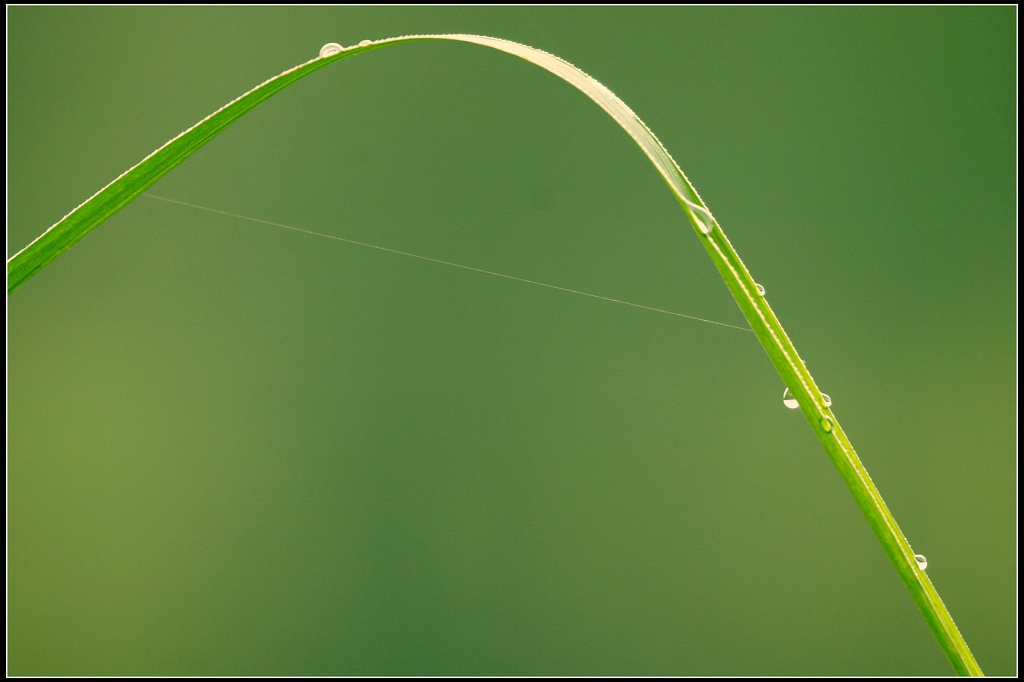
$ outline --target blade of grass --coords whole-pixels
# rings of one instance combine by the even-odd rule
[[[168,142],[75,209],[8,261],[8,293],[12,292],[85,235],[138,196],[244,114],[273,95],[328,64],[374,49],[418,40],[454,40],[486,46],[523,58],[572,84],[605,110],[636,142],[668,184],[692,222],[698,236],[746,318],[828,454],[957,673],[967,675],[983,674],[926,573],[919,567],[910,546],[796,350],[726,236],[670,154],[635,113],[603,85],[567,62],[540,50],[509,41],[487,37],[455,34],[407,36],[377,41],[345,49],[325,57],[317,57],[259,85]]]

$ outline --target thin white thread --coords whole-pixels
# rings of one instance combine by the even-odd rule
[[[242,215],[159,196],[144,192],[142,196],[236,218],[273,226],[311,235],[375,249],[386,252],[410,257],[521,282],[634,307],[725,327],[751,332],[751,329],[639,304],[523,278],[411,253],[296,227]]]

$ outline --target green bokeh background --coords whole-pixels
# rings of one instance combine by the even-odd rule
[[[8,298],[8,672],[14,674],[519,674],[942,675],[952,670],[801,414],[781,406],[783,384],[751,334],[382,253],[141,197]],[[1016,8],[48,8],[8,7],[8,256],[166,140],[268,77],[315,56],[322,44],[427,32],[471,32],[521,41],[564,57],[606,84],[644,118],[687,172],[758,281],[835,410],[987,674],[1016,674]],[[163,196],[720,321],[744,321],[665,184],[626,135],[585,96],[529,63],[473,45],[419,42],[361,55],[319,72],[259,107],[152,188]]]

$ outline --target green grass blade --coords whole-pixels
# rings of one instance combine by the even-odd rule
[[[328,64],[368,50],[419,40],[455,40],[490,47],[520,57],[553,73],[582,91],[617,121],[652,161],[690,218],[698,236],[775,367],[829,455],[957,673],[971,675],[983,674],[926,573],[918,567],[912,550],[805,365],[750,274],[713,217],[669,153],[634,112],[604,86],[562,59],[524,45],[499,39],[466,35],[425,35],[394,38],[345,49],[329,57],[313,59],[259,85],[162,146],[70,213],[8,261],[8,290],[9,294],[84,236],[147,189],[236,120],[269,97]]]
[[[171,140],[103,188],[51,227],[27,246],[8,260],[8,294],[12,292],[91,231],[133,200],[247,112],[276,93],[329,63],[367,49],[356,48],[327,59],[315,59],[290,69],[250,90]]]

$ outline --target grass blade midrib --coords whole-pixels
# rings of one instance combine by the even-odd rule
[[[400,43],[423,40],[452,40],[477,44],[513,54],[545,69],[576,87],[601,107],[630,135],[655,166],[683,207],[701,241],[754,332],[840,474],[957,673],[980,676],[981,670],[927,575],[917,567],[912,550],[833,413],[825,404],[820,391],[764,297],[758,294],[754,280],[706,206],[669,153],[634,112],[604,86],[564,60],[537,49],[509,41],[489,37],[453,34],[404,36],[348,48],[329,57],[312,59],[260,84],[165,144],[98,192],[8,260],[8,294],[12,292],[117,211],[124,207],[228,126],[264,100],[324,66],[359,53]]]

